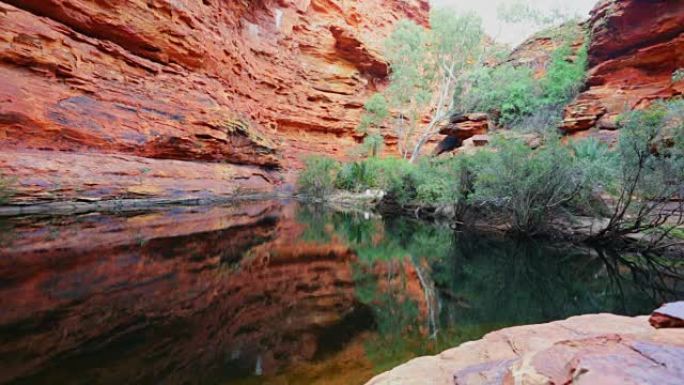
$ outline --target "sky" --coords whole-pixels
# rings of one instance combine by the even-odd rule
[[[538,31],[539,27],[529,24],[512,24],[502,23],[499,19],[497,13],[500,4],[505,3],[509,4],[523,2],[520,0],[430,0],[434,7],[446,7],[454,9],[456,11],[473,11],[482,17],[484,27],[488,35],[500,42],[515,45],[519,44],[526,38]],[[590,11],[598,0],[528,0],[524,2],[535,8],[548,11],[560,8],[567,12],[578,15],[583,19],[587,18]]]

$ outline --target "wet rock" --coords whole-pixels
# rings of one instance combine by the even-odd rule
[[[655,310],[651,315],[648,322],[655,328],[684,328],[684,300],[679,302],[669,303]]]

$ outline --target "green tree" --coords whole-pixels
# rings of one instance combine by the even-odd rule
[[[551,56],[551,60],[545,75],[541,80],[541,86],[543,94],[542,104],[550,106],[563,106],[569,102],[579,91],[584,82],[588,59],[587,48],[586,43],[580,47],[572,60],[568,60],[573,54],[571,43],[566,41],[562,46],[554,51]]]
[[[317,156],[313,156],[305,159],[305,169],[299,174],[298,183],[299,192],[306,196],[323,199],[331,193],[335,187],[335,183],[340,167],[339,162],[327,157]]]
[[[450,115],[453,108],[453,95],[459,77],[465,69],[473,66],[482,61],[484,57],[483,32],[480,18],[473,14],[456,14],[451,10],[435,9],[430,16],[430,29],[428,30],[408,20],[401,21],[385,43],[386,56],[391,65],[390,84],[385,93],[390,108],[396,115],[395,129],[399,138],[399,148],[404,158],[417,159],[424,144],[438,132],[438,125]],[[430,116],[429,123],[423,124],[423,118],[426,114]]]
[[[618,174],[618,184],[612,213],[606,226],[590,238],[594,241],[604,242],[633,233],[653,232],[650,247],[655,247],[661,243],[677,225],[684,223],[684,217],[680,214],[684,208],[684,202],[676,202],[672,198],[684,193],[684,124],[682,112],[684,108],[684,100],[679,99],[668,102],[660,102],[644,110],[635,110],[622,115],[619,121],[621,135],[617,149],[620,159],[620,168]]]
[[[373,157],[378,155],[384,143],[384,140],[381,133],[381,128],[388,117],[389,113],[386,99],[382,94],[376,93],[367,100],[364,106],[364,113],[357,128],[357,132],[364,134],[363,148],[363,152]]]
[[[574,53],[571,44],[577,37],[577,28],[567,28],[567,32],[555,37],[560,40],[561,46],[552,53],[545,75],[540,79],[536,79],[532,68],[522,65],[516,66],[509,63],[503,63],[494,67],[483,65],[472,68],[462,76],[454,94],[455,110],[460,113],[477,112],[487,112],[495,119],[496,123],[515,128],[520,127],[524,129],[540,129],[552,126],[560,119],[562,108],[577,94],[584,82],[587,63],[587,48],[586,43]],[[531,125],[543,127],[526,127]]]
[[[507,63],[494,67],[482,66],[474,69],[462,77],[461,81],[454,96],[456,110],[463,113],[474,112],[487,112],[498,117],[498,123],[509,125],[515,124],[524,116],[532,114],[540,105],[539,97],[540,91],[538,82],[534,78],[533,72],[530,68],[523,66],[516,67]]]
[[[544,9],[522,0],[518,0],[513,2],[501,3],[497,9],[497,18],[502,22],[514,24],[531,24],[538,29],[555,26],[572,21],[580,20],[581,16],[568,7],[560,4],[555,4],[548,9]]]
[[[561,144],[558,138],[547,138],[547,142],[540,148],[533,150],[522,140],[511,138],[496,137],[492,144],[494,151],[480,151],[472,163],[476,177],[474,184],[474,192],[471,199],[474,204],[489,210],[492,216],[499,217],[506,223],[510,225],[513,232],[528,235],[535,235],[545,230],[545,225],[567,205],[577,197],[586,185],[585,173],[573,162],[570,148]]]

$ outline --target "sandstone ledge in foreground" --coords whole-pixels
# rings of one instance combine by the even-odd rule
[[[650,326],[646,316],[628,317],[606,314],[598,314],[572,317],[566,320],[543,324],[512,327],[490,333],[479,340],[466,343],[435,356],[419,357],[373,378],[367,385],[448,385],[503,384],[507,385],[576,384],[667,384],[675,385],[684,383],[684,329],[656,329]]]

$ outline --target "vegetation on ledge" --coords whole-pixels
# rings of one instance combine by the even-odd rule
[[[651,240],[660,241],[668,238],[684,221],[682,202],[671,199],[684,192],[684,99],[667,102],[659,102],[645,110],[629,112],[620,119],[621,135],[618,145],[613,148],[592,138],[564,143],[556,134],[547,130],[542,145],[535,149],[513,135],[495,135],[489,146],[470,154],[462,153],[449,158],[425,158],[414,164],[402,159],[373,157],[343,164],[328,158],[310,158],[299,182],[301,194],[325,199],[335,189],[357,192],[373,189],[386,191],[385,201],[402,207],[439,209],[461,224],[483,220],[498,225],[505,225],[511,232],[532,236],[551,232],[559,218],[572,222],[577,218],[586,216],[602,218],[606,224],[592,231],[590,241],[601,242],[637,233],[649,232]]]

